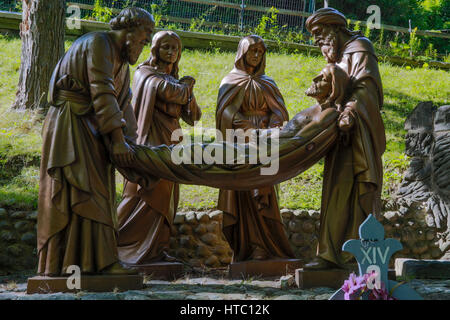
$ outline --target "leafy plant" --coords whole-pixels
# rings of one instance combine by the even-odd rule
[[[103,5],[103,0],[96,0],[94,4],[94,6],[92,10],[92,17],[96,20],[102,22],[108,22],[112,19],[113,13],[112,9],[107,7]],[[112,8],[114,6],[115,0],[114,0],[112,4]]]

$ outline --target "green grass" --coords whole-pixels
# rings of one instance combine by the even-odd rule
[[[40,130],[42,126],[33,124],[31,113],[6,112],[13,101],[17,83],[20,63],[20,39],[0,38],[0,206],[12,206],[22,208],[36,208],[39,177],[38,159],[41,146]],[[430,100],[439,106],[449,103],[450,88],[449,73],[441,70],[425,69],[409,69],[381,63],[380,68],[384,88],[385,102],[382,116],[386,127],[387,149],[383,157],[385,170],[384,175],[383,197],[387,198],[396,188],[409,161],[404,153],[404,122],[407,116],[419,102]],[[195,95],[203,113],[202,122],[203,127],[215,128],[215,108],[218,89],[222,78],[232,69],[235,53],[223,52],[212,52],[185,50],[180,65],[180,76],[191,75],[196,79]],[[307,97],[303,94],[309,86],[312,79],[326,64],[324,58],[293,54],[268,53],[266,73],[275,79],[285,99],[291,117],[314,103],[313,99]],[[303,174],[280,185],[280,206],[295,209],[299,208],[312,209],[320,208],[323,167],[323,160]],[[216,207],[218,190],[213,188],[183,185],[181,189],[180,208],[185,209],[207,209]],[[146,59],[151,51],[147,48],[141,56],[140,62]],[[122,187],[122,179],[118,179],[117,190],[119,194]],[[136,65],[130,69],[133,76]],[[183,128],[188,128],[187,124],[182,124]],[[67,41],[66,48],[71,43]]]

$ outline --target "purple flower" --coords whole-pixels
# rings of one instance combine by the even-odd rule
[[[355,273],[351,273],[349,279],[344,281],[342,288],[344,292],[345,300],[355,300],[359,299],[362,294],[365,291],[366,287],[366,283],[368,276],[369,275],[360,276],[356,276],[356,274]]]

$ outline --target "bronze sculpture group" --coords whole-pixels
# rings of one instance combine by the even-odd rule
[[[383,96],[376,56],[369,40],[347,29],[347,21],[342,14],[332,8],[320,9],[309,18],[306,25],[328,62],[306,93],[317,100],[317,104],[299,113],[290,121],[283,98],[274,80],[265,74],[267,48],[259,36],[247,36],[240,41],[233,70],[223,79],[219,89],[216,114],[217,129],[223,132],[228,129],[261,129],[280,128],[280,166],[278,174],[271,176],[259,176],[260,165],[232,166],[174,165],[168,155],[178,141],[171,141],[171,134],[180,127],[180,118],[192,126],[202,116],[193,92],[195,79],[188,76],[179,79],[178,66],[182,52],[181,39],[172,31],[158,32],[153,38],[150,58],[138,67],[130,90],[129,64],[135,64],[145,45],[150,42],[155,23],[152,16],[143,9],[127,8],[111,21],[111,31],[90,33],[76,40],[55,68],[49,93],[50,109],[44,124],[38,216],[38,236],[39,274],[50,276],[66,275],[67,266],[78,265],[85,274],[126,274],[134,272],[121,264],[132,266],[159,261],[171,262],[177,260],[167,254],[171,227],[177,209],[179,194],[178,183],[203,184],[220,188],[218,208],[224,212],[223,232],[234,253],[232,262],[295,258],[282,224],[276,193],[276,184],[296,175],[326,156],[317,260],[304,267],[312,269],[344,267],[349,259],[340,249],[347,239],[357,238],[359,226],[370,213],[378,214],[382,180],[381,156],[385,147],[384,129],[380,114]],[[125,178],[123,197],[116,214],[114,177],[115,167]]]

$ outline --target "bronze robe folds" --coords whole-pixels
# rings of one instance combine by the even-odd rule
[[[119,259],[128,264],[140,264],[163,259],[163,252],[168,250],[170,235],[170,228],[177,210],[179,195],[179,184],[162,179],[147,188],[142,188],[138,184],[126,181],[123,194],[124,198],[118,208],[119,234]],[[188,87],[182,85],[171,75],[159,72],[150,66],[142,65],[137,70],[134,77],[133,92],[133,105],[136,118],[138,122],[138,134],[137,143],[152,146],[177,144],[177,141],[171,141],[172,132],[181,128],[179,122],[180,117],[191,126],[200,118],[201,112],[194,97],[190,95]]]
[[[125,127],[125,132],[131,140],[135,139],[136,122],[130,106],[129,71],[128,63],[123,63],[120,52],[107,33],[96,32],[87,34],[76,40],[58,64],[51,79],[49,94],[50,108],[43,127],[43,142],[38,210],[38,236],[39,274],[54,275],[64,274],[69,265],[78,265],[83,273],[98,272],[118,261],[116,236],[115,187],[115,171],[109,157],[108,146],[104,142],[106,135],[116,128]]]
[[[218,209],[224,212],[223,232],[234,253],[233,262],[251,260],[255,249],[262,250],[267,254],[267,258],[292,258],[294,255],[283,227],[279,210],[276,192],[274,186],[269,186],[258,189],[244,191],[220,190],[218,205]],[[282,96],[273,80],[264,74],[265,66],[265,53],[260,65],[252,76],[245,71],[244,58],[248,48],[245,43],[239,46],[234,69],[223,79],[219,91],[216,115],[216,126],[226,138],[226,129],[238,129],[265,128],[282,126],[283,122],[288,120],[288,114]]]
[[[340,250],[345,240],[358,238],[358,231],[360,225],[370,213],[377,215],[380,211],[380,200],[383,174],[382,169],[382,155],[385,150],[386,142],[384,127],[380,112],[383,102],[382,86],[376,57],[372,45],[368,39],[360,36],[354,36],[344,46],[342,60],[338,65],[349,74],[352,82],[351,97],[348,101],[353,101],[353,112],[356,117],[355,126],[350,136],[350,144],[338,143],[326,157],[323,187],[318,255],[324,259],[340,265],[345,264],[352,256]]]

